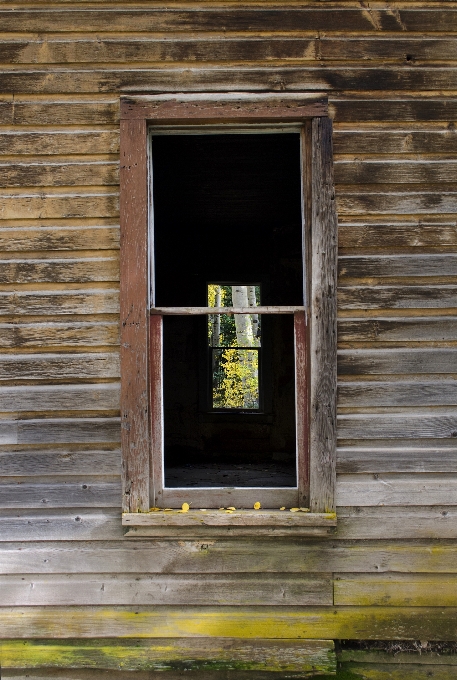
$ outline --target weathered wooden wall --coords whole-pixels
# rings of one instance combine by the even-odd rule
[[[455,618],[457,611],[457,348],[457,226],[457,100],[457,8],[454,2],[269,2],[96,3],[36,2],[3,3],[0,9],[0,166],[1,180],[0,347],[0,452],[1,636],[16,638],[144,636],[266,638],[381,638],[456,639]],[[132,91],[309,90],[327,92],[334,121],[335,166],[340,227],[338,535],[330,540],[236,540],[128,541],[121,536],[120,505],[118,322],[118,194],[119,94]]]

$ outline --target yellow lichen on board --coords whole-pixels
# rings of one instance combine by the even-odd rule
[[[182,505],[182,512],[186,513],[187,512],[189,511],[190,507],[188,503],[184,502]]]
[[[292,508],[291,507],[290,512],[299,512],[300,509],[298,508]]]
[[[259,502],[255,502],[253,506],[253,507],[255,510],[259,510],[261,507],[261,503]]]
[[[280,511],[284,511],[286,509],[284,505],[283,507],[280,507]]]
[[[228,510],[235,511],[236,509],[236,508],[232,506],[228,506],[227,509]]]

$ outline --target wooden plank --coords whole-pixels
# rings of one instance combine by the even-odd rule
[[[67,131],[53,130],[4,130],[0,131],[0,155],[33,155],[60,155],[69,154],[73,155],[92,154],[119,154],[119,133],[115,130],[97,130],[83,129]],[[4,43],[0,42],[0,54],[4,46]],[[31,46],[31,41],[24,41],[25,45]],[[64,47],[68,43],[64,42],[60,44]],[[38,44],[42,46],[47,43],[39,42]]]
[[[332,537],[331,541],[348,539],[354,540],[369,539],[375,540],[404,539],[457,539],[457,507],[445,506],[366,506],[338,507],[338,533]],[[120,510],[107,508],[99,509],[95,508],[61,509],[28,509],[17,509],[0,512],[0,542],[18,541],[29,542],[52,541],[122,541],[122,532]],[[279,528],[257,529],[257,539],[282,540],[288,536],[287,552],[294,541],[294,532],[289,528],[284,531]],[[207,527],[199,530],[180,528],[180,540],[211,540],[221,538]],[[375,569],[369,566],[370,547],[361,561],[362,569]],[[156,540],[160,538],[170,540],[168,529],[163,529],[160,537],[158,529]],[[239,530],[236,541],[243,541],[244,533]],[[314,568],[326,569],[323,559],[322,564],[315,563]],[[352,543],[345,551],[350,553],[353,549]],[[296,571],[298,562],[293,562],[292,569]],[[145,570],[151,569],[144,560]],[[106,451],[104,461],[110,460]],[[310,549],[316,553],[316,545]],[[38,572],[42,567],[36,566]]]
[[[337,217],[335,209],[335,195],[333,183],[332,150],[332,126],[330,118],[312,119],[312,152],[311,165],[312,179],[311,226],[310,337],[310,452],[310,507],[313,512],[326,512],[334,510],[336,445],[336,324],[337,232]]]
[[[457,277],[457,256],[453,254],[440,254],[388,255],[339,256],[338,273],[342,283],[347,279],[400,277]]]
[[[76,322],[72,321],[62,322],[52,322],[24,323],[0,323],[0,347],[17,349],[34,347],[50,349],[57,348],[61,349],[71,347],[117,346],[119,342],[119,324],[115,321],[90,321]]]
[[[398,154],[433,153],[454,154],[457,150],[457,134],[453,125],[449,125],[440,129],[435,128],[414,130],[406,129],[369,129],[335,130],[335,154],[356,154],[365,153],[369,154],[390,153]],[[361,100],[350,98],[342,101],[332,100],[332,108],[338,121],[351,121],[358,122],[364,120],[387,121],[442,121],[454,120],[453,116],[457,117],[457,104],[449,99],[439,99],[424,97],[414,99],[399,97],[382,99],[377,98]]]
[[[425,666],[420,662],[415,663],[415,657],[410,657],[410,663],[399,663],[397,667],[389,664],[377,663],[376,665],[368,663],[345,663],[344,668],[348,673],[371,680],[402,680],[406,677],[410,680],[426,680],[432,676],[435,680],[452,680],[455,676],[455,665],[447,665]]]
[[[340,342],[368,341],[373,342],[389,342],[452,341],[457,337],[457,321],[454,316],[446,317],[435,316],[431,317],[389,318],[378,317],[374,319],[360,318],[343,318],[338,321],[338,337]]]
[[[151,444],[149,400],[148,351],[148,242],[148,211],[147,160],[147,126],[145,120],[121,122],[120,180],[121,184],[120,222],[121,236],[121,257],[120,261],[121,281],[120,315],[121,325],[121,348],[120,355],[122,379],[121,384],[121,444],[123,459],[123,510],[134,512],[150,508],[150,458]]]
[[[415,474],[405,473],[391,474],[386,473],[371,475],[366,474],[344,475],[338,476],[337,491],[337,504],[347,506],[356,504],[360,506],[382,504],[392,506],[443,505],[457,505],[457,479],[454,475],[446,474],[432,473]]]
[[[433,642],[423,641],[426,646],[417,648],[413,651],[416,641],[411,641],[408,645],[408,651],[388,652],[381,649],[342,649],[338,658],[344,663],[348,662],[365,663],[376,663],[391,664],[394,669],[396,665],[410,664],[416,664],[426,666],[455,666],[457,663],[457,656],[454,654],[434,651],[434,646]]]
[[[118,443],[120,439],[120,424],[118,418],[78,418],[72,419],[57,418],[53,419],[44,419],[16,421],[0,420],[0,444],[35,444],[84,443],[90,444],[112,442]]]
[[[20,70],[16,68],[2,69],[1,89],[6,93],[30,94],[38,91],[48,94],[64,93],[93,94],[103,89],[108,92],[119,91],[125,92],[156,91],[174,93],[186,90],[193,92],[223,91],[229,81],[234,90],[264,91],[270,86],[273,78],[275,83],[281,82],[283,88],[292,91],[320,91],[326,92],[336,90],[400,91],[421,92],[425,90],[451,92],[457,88],[457,69],[453,66],[407,66],[389,65],[376,67],[338,64],[331,66],[271,66],[238,66],[236,70],[224,65],[216,69],[209,67],[191,70],[180,68],[149,68],[142,66],[135,70],[116,67],[82,69],[55,68],[51,71],[34,66]],[[308,110],[305,115],[326,115],[322,108],[315,107],[313,111]],[[279,118],[288,117],[286,110]],[[20,21],[19,17],[15,17],[16,23]]]
[[[364,407],[391,406],[420,406],[457,405],[457,380],[451,379],[434,381],[425,380],[415,381],[401,381],[389,382],[385,381],[367,382],[356,382],[340,383],[338,389],[338,405],[342,407],[349,407],[353,408],[359,406]]]
[[[384,446],[377,441],[367,446],[343,446],[338,449],[337,470],[338,474],[349,473],[401,473],[405,472],[414,473],[441,472],[452,473],[457,469],[457,443],[452,442],[452,446],[428,446],[423,443],[419,446],[409,444],[405,445],[405,440],[400,440],[396,445]]]
[[[0,355],[0,380],[6,381],[11,380],[59,379],[104,378],[119,378],[119,359],[117,353],[93,353],[47,354],[8,354]]]
[[[252,314],[252,307],[164,307],[153,307],[149,310],[151,315],[197,315],[220,314]],[[258,314],[293,314],[304,310],[304,306],[257,306],[254,311]]]
[[[362,309],[403,309],[450,308],[457,307],[457,286],[442,284],[441,285],[415,286],[408,285],[398,286],[378,286],[374,287],[358,286],[341,287],[338,292],[339,310]]]
[[[446,122],[455,120],[457,116],[457,104],[453,98],[442,96],[426,97],[422,96],[414,98],[409,95],[402,95],[382,97],[378,95],[364,95],[358,94],[354,96],[336,96],[332,101],[329,108],[334,119],[339,122],[358,121],[392,121],[396,122],[441,121]],[[411,141],[407,140],[409,133],[402,132],[397,135],[392,131],[384,132],[373,130],[356,133],[340,134],[340,139],[345,141],[344,145],[336,139],[335,153],[359,153],[366,149],[373,153],[397,153],[403,150],[398,140],[405,139],[404,150],[422,152],[426,151],[452,153],[457,147],[457,136],[453,125],[450,125],[448,135],[441,135],[420,131],[411,133]],[[382,134],[383,138],[378,137]]]
[[[0,492],[2,499],[2,507],[6,509],[19,508],[38,508],[47,507],[51,508],[98,507],[113,507],[119,505],[121,496],[120,481],[97,481],[97,479],[85,478],[81,481],[64,481],[57,483],[48,482],[44,483],[29,483],[22,480],[15,483],[0,483]]]
[[[91,470],[98,475],[120,475],[120,452],[119,448],[103,450],[75,450],[67,448],[56,448],[48,447],[44,450],[17,449],[13,450],[0,451],[0,475],[7,477],[11,476],[18,477],[62,476],[75,475],[83,476]]]
[[[297,467],[298,487],[298,506],[307,506],[310,500],[310,452],[309,443],[310,429],[309,406],[309,387],[310,381],[309,358],[309,331],[305,312],[295,312],[294,317],[295,368],[295,408],[296,430]]]
[[[178,608],[162,607],[149,608],[141,607],[48,607],[38,615],[34,608],[0,608],[2,638],[65,638],[122,637],[133,638],[220,637],[222,630],[224,638],[252,639],[256,638],[283,639],[307,638],[312,639],[340,639],[345,635],[347,639],[358,639],[362,630],[368,639],[402,639],[407,629],[410,639],[454,640],[456,636],[455,627],[456,608],[424,607],[317,607],[295,608],[263,607],[226,607],[222,609],[190,606],[184,611]]]
[[[108,281],[115,282],[119,280],[119,269],[117,257],[87,257],[56,259],[50,259],[0,260],[0,283],[29,283],[33,281],[37,283],[46,282],[64,283],[69,282],[85,282]]]
[[[270,122],[279,121],[295,121],[302,122],[305,117],[320,116],[327,116],[327,98],[319,93],[308,92],[304,93],[220,92],[216,95],[209,92],[214,89],[210,84],[205,95],[189,92],[176,94],[176,87],[170,94],[149,96],[125,97],[121,100],[121,118],[132,118],[169,121],[213,121],[217,123],[228,120],[243,121],[260,121],[264,119]]]
[[[407,411],[402,413],[388,413],[339,415],[338,420],[338,438],[343,439],[386,439],[433,438],[437,439],[444,438],[455,438],[457,430],[457,411],[450,411],[446,413],[424,413]]]
[[[76,290],[72,289],[65,292],[57,291],[0,292],[0,315],[19,315],[21,320],[27,315],[36,315],[53,316],[75,314],[117,314],[119,310],[119,294],[117,290],[103,289],[92,289]]]
[[[321,59],[369,60],[382,59],[384,64],[387,60],[398,61],[404,63],[413,62],[424,59],[433,61],[438,60],[452,60],[457,59],[457,51],[454,40],[446,36],[432,37],[420,36],[422,37],[410,36],[381,37],[379,34],[374,36],[370,35],[364,36],[345,35],[339,36],[324,35],[320,37],[319,44],[320,50],[319,55]]]
[[[338,538],[360,540],[366,539],[379,540],[388,539],[394,535],[397,539],[453,539],[457,538],[457,508],[445,505],[441,506],[397,506],[393,507],[381,506],[357,506],[348,507],[338,507]]]
[[[402,192],[396,191],[389,193],[385,190],[374,191],[365,193],[352,189],[339,192],[337,201],[338,212],[345,215],[388,214],[429,214],[452,213],[457,212],[457,192],[449,190],[432,191],[430,185],[419,191]]]
[[[174,34],[173,39],[141,36],[132,38],[127,35],[111,37],[101,37],[96,41],[89,35],[76,40],[48,37],[42,40],[18,38],[12,40],[7,38],[0,41],[0,57],[3,63],[54,63],[58,64],[107,62],[112,63],[135,63],[139,62],[156,63],[189,61],[194,62],[246,61],[299,60],[316,59],[316,38],[307,36],[258,37],[249,35],[238,37],[213,37],[209,39],[202,37],[185,37]],[[434,40],[441,53],[446,52],[446,47],[452,55],[452,41]],[[419,45],[420,41],[415,41],[414,45]]]
[[[0,218],[4,220],[21,219],[55,218],[114,217],[119,216],[118,197],[118,192],[93,194],[81,191],[81,193],[53,194],[4,194],[0,195]]]
[[[334,605],[343,605],[368,606],[376,605],[389,606],[418,606],[455,607],[457,603],[457,579],[455,575],[449,574],[426,574],[422,575],[410,574],[335,574],[334,589]]]
[[[0,575],[0,587],[2,591],[2,606],[137,605],[188,605],[221,606],[234,605],[253,606],[258,605],[331,606],[333,602],[332,574],[291,575],[287,574],[267,575],[260,580],[257,575],[240,574],[236,575],[213,574],[205,575],[150,575],[146,573],[133,578],[127,575],[32,575],[27,578],[17,575]]]
[[[379,349],[355,349],[338,351],[338,375],[412,374],[425,374],[435,373],[452,374],[455,370],[457,354],[457,349],[451,348],[423,348],[411,348]]]
[[[119,666],[129,672],[146,668],[150,671],[169,671],[184,666],[185,671],[203,671],[204,675],[199,677],[207,678],[206,671],[215,669],[219,674],[228,670],[238,678],[236,670],[245,669],[255,673],[254,680],[257,676],[256,671],[297,671],[304,677],[317,672],[333,672],[337,666],[333,648],[333,641],[284,639],[277,641],[268,639],[246,640],[225,638],[199,639],[182,638],[172,639],[157,639],[151,644],[151,640],[115,640],[67,641],[63,643],[56,641],[6,641],[2,643],[3,668],[37,668],[45,666],[65,669],[82,667],[99,669],[108,667],[117,679]],[[132,680],[137,679],[136,673]]]
[[[57,411],[75,410],[79,411],[94,410],[119,410],[119,383],[105,383],[95,385],[90,384],[78,385],[46,385],[19,387],[0,387],[0,411],[4,412],[27,411]]]
[[[118,225],[100,226],[85,226],[79,226],[40,226],[6,228],[0,229],[0,251],[6,251],[75,250],[102,250],[119,248],[119,229]]]
[[[199,574],[220,573],[224,574],[247,573],[254,574],[283,573],[287,555],[287,572],[291,574],[324,573],[336,572],[367,573],[399,572],[406,573],[457,573],[457,547],[454,539],[429,539],[397,541],[392,538],[360,541],[335,538],[298,539],[261,537],[253,542],[252,537],[232,539],[210,539],[206,538],[164,539],[128,540],[48,542],[42,539],[36,541],[3,543],[0,553],[0,565],[3,573],[20,574],[81,574],[86,573],[127,574],[188,573]],[[84,522],[83,509],[73,510]],[[24,515],[24,510],[17,509],[18,514]],[[455,513],[450,521],[455,523]],[[400,514],[401,508],[394,508]]]
[[[365,221],[349,223],[341,223],[339,227],[339,242],[340,248],[351,249],[359,248],[368,249],[388,249],[393,248],[400,253],[401,249],[420,248],[426,248],[429,252],[437,249],[457,246],[457,228],[455,223],[451,221],[432,221],[428,220],[424,223],[416,221],[390,221],[375,223]]]
[[[162,511],[157,512],[124,514],[122,520],[123,525],[128,527],[141,526],[159,526],[164,525],[169,527],[200,526],[253,526],[257,527],[274,525],[279,526],[318,526],[327,527],[336,526],[336,517],[334,513],[323,513],[295,512],[275,510],[256,510],[250,509],[233,511],[229,514],[222,510],[195,510],[184,512],[180,510]]]
[[[70,161],[59,162],[47,160],[21,162],[13,161],[0,163],[0,180],[3,187],[67,186],[118,185],[119,181],[119,166],[117,161],[98,160]]]
[[[64,97],[47,98],[47,100],[35,99],[30,95],[26,97],[15,97],[14,107],[8,102],[4,105],[5,110],[3,116],[0,108],[0,120],[9,125],[49,125],[53,126],[62,125],[94,125],[99,124],[103,125],[110,124],[115,125],[119,123],[119,97],[109,100],[103,99],[99,96],[90,100],[86,98],[79,98],[74,91],[69,101]]]
[[[80,508],[76,510],[66,509],[45,509],[41,508],[37,510],[29,509],[17,509],[0,512],[0,542],[11,541],[55,541],[59,540],[72,541],[97,541],[122,540],[121,514],[119,509],[112,509]]]
[[[457,181],[457,162],[452,159],[422,159],[418,160],[409,158],[404,160],[400,158],[388,159],[365,159],[356,158],[339,160],[335,163],[335,183],[354,184],[403,183],[411,183],[444,184]]]
[[[191,31],[214,31],[218,32],[235,31],[298,31],[335,30],[370,31],[377,30],[398,32],[407,31],[448,32],[457,29],[457,15],[453,7],[401,7],[394,13],[385,8],[377,9],[375,16],[359,7],[337,6],[330,9],[310,5],[302,7],[241,7],[227,6],[222,9],[199,6],[192,8],[150,8],[138,10],[110,7],[84,9],[76,7],[68,8],[40,9],[39,13],[22,8],[16,10],[17,16],[12,17],[7,10],[1,11],[0,16],[4,32],[32,32],[47,33],[51,24],[54,32],[111,32],[126,31],[130,32]]]

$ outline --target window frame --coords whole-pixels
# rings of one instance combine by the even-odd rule
[[[314,515],[335,512],[336,408],[336,306],[337,228],[332,158],[332,125],[325,96],[311,93],[226,94],[147,95],[121,98],[120,207],[121,244],[120,248],[121,388],[121,440],[124,513],[147,513],[162,484],[161,466],[163,441],[162,405],[162,351],[161,310],[150,313],[150,241],[152,237],[150,216],[151,190],[149,178],[148,138],[150,125],[175,126],[230,124],[244,127],[270,124],[274,126],[293,123],[300,127],[302,154],[305,297],[303,307],[292,310],[295,317],[297,439],[297,448],[303,452],[299,459],[299,493]]]

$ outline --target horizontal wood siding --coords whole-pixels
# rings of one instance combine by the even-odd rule
[[[4,648],[11,665],[45,664],[82,663],[53,638],[73,638],[96,668],[133,654],[128,641],[106,653],[87,637],[156,637],[155,644],[136,642],[135,654],[150,665],[194,659],[198,671],[217,668],[197,661],[205,649],[207,664],[251,663],[250,670],[295,670],[318,664],[328,671],[329,638],[402,638],[456,640],[457,574],[457,132],[457,9],[454,2],[346,3],[203,2],[163,3],[57,1],[50,5],[39,0],[33,6],[20,3],[0,10],[0,399],[0,636],[14,639]],[[262,528],[257,538],[214,536],[210,528],[182,529],[179,541],[160,528],[155,538],[125,539],[121,525],[119,375],[119,98],[121,94],[193,91],[304,91],[327,94],[333,123],[339,239],[337,534],[324,538],[303,538]],[[24,650],[23,638],[48,638],[57,646],[40,652]],[[296,639],[320,639],[309,651]]]

